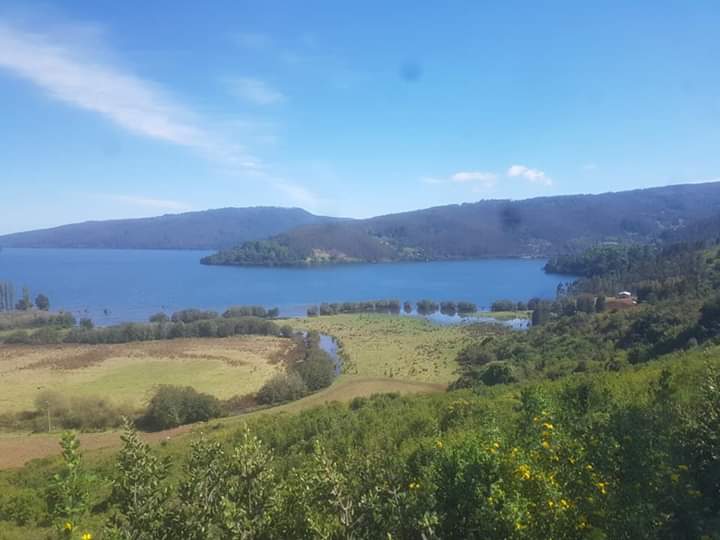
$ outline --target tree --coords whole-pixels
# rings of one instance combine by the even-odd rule
[[[0,282],[0,311],[10,311],[14,309],[15,305],[15,290],[13,284],[9,282]]]
[[[91,330],[94,328],[94,324],[92,320],[88,318],[81,318],[79,322],[79,326],[85,330]]]
[[[551,315],[551,310],[550,303],[546,301],[540,301],[536,306],[532,313],[532,326],[539,326],[545,323],[550,319]]]
[[[106,531],[108,538],[147,540],[174,538],[168,528],[170,490],[166,483],[170,465],[169,461],[160,459],[152,454],[148,445],[142,441],[130,423],[126,421],[124,433],[121,437],[123,446],[118,455],[117,476],[113,481],[112,498],[116,511],[112,517]]]
[[[576,301],[577,311],[590,314],[594,313],[596,300],[594,296],[587,294],[582,294],[578,296]]]
[[[50,304],[48,297],[41,293],[36,296],[35,301],[35,305],[37,309],[45,311],[49,310]]]
[[[26,311],[32,308],[32,303],[30,299],[30,293],[28,288],[24,287],[22,293],[22,297],[16,304],[15,308],[20,311]]]

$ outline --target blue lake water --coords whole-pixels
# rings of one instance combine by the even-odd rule
[[[3,249],[0,253],[0,281],[12,281],[18,290],[27,285],[33,296],[41,291],[51,299],[52,309],[64,309],[80,316],[89,316],[98,324],[145,320],[150,314],[163,310],[168,312],[189,307],[220,310],[232,305],[253,304],[280,308],[282,315],[302,315],[309,304],[393,298],[414,301],[425,298],[436,300],[469,300],[483,307],[498,299],[526,300],[535,296],[553,299],[558,283],[570,280],[567,276],[550,275],[543,272],[544,259],[499,259],[447,262],[342,265],[310,268],[250,268],[207,266],[199,264],[199,259],[209,252],[202,251],[37,249]]]

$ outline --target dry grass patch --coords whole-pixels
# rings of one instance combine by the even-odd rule
[[[105,345],[0,346],[0,412],[15,412],[32,408],[34,398],[41,389],[52,389],[69,396],[102,396],[119,403],[125,402],[139,408],[157,384],[189,385],[199,391],[209,393],[221,399],[257,391],[267,379],[282,369],[282,360],[293,352],[294,346],[291,340],[265,336],[236,336],[222,339],[182,339],[163,341]]]

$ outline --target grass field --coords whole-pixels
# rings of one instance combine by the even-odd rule
[[[358,314],[354,315],[338,315],[296,319],[290,322],[296,329],[315,330],[335,337],[340,341],[344,363],[344,373],[363,376],[445,384],[457,379],[456,355],[470,337],[499,330],[487,325],[450,325],[444,326],[432,323],[422,318],[375,314]]]
[[[52,389],[69,396],[100,396],[108,398],[117,403],[127,403],[134,407],[141,407],[155,385],[162,384],[188,385],[221,398],[254,392],[271,376],[282,369],[281,361],[293,346],[291,340],[262,336],[239,336],[220,339],[184,339],[111,345],[0,346],[0,412],[14,412],[33,408],[33,400],[40,390]]]

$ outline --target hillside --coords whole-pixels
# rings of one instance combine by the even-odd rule
[[[0,236],[0,247],[61,248],[159,249],[221,249],[247,241],[278,234],[299,226],[336,221],[336,218],[317,216],[298,208],[249,207],[245,208],[227,208],[162,216],[149,218],[100,221],[92,221]]]
[[[209,264],[267,265],[298,265],[334,262],[420,260],[445,260],[490,257],[545,256],[581,249],[599,242],[649,242],[661,236],[675,235],[690,224],[717,216],[720,210],[720,182],[671,186],[596,195],[576,195],[538,198],[518,201],[490,200],[467,204],[445,206],[354,221],[306,225],[278,235],[260,244],[250,243],[207,257],[203,262]]]

